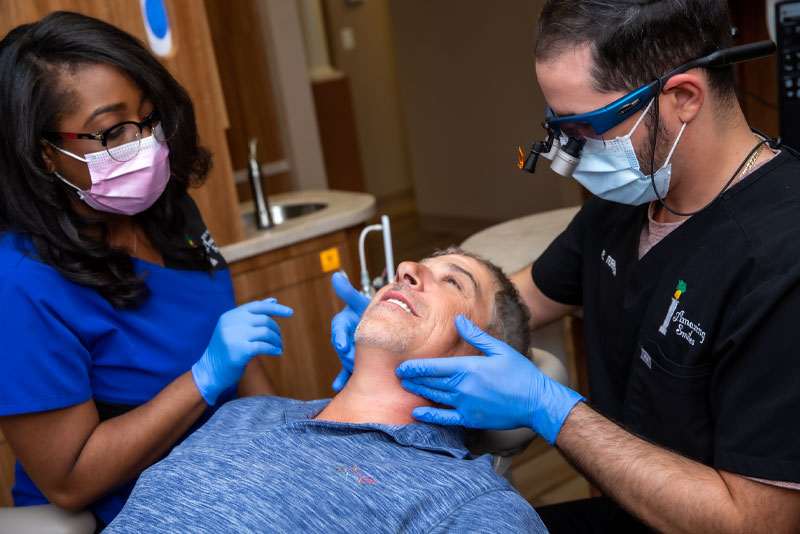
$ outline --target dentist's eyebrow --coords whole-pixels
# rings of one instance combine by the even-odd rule
[[[475,279],[472,274],[461,267],[453,263],[449,263],[448,265],[451,270],[464,274],[469,277],[472,283],[474,290],[475,294],[479,293],[478,289],[478,285]]]
[[[565,113],[563,109],[561,113],[557,113],[552,107],[550,109],[554,116],[554,118],[560,118],[567,117],[575,115],[578,115],[578,113],[572,111],[566,112]]]

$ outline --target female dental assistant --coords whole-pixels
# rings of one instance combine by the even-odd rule
[[[233,395],[250,359],[257,354],[280,354],[282,347],[279,328],[271,316],[287,317],[293,312],[269,298],[235,308],[229,271],[186,188],[202,184],[210,167],[210,154],[198,144],[193,108],[187,93],[135,38],[104,22],[73,13],[56,12],[38,22],[17,27],[0,42],[0,119],[7,129],[0,139],[0,333],[4,347],[0,357],[0,426],[18,460],[14,496],[16,506],[52,502],[66,509],[90,508],[103,524],[111,521],[124,504],[138,474],[161,457]],[[271,385],[250,380],[241,394],[271,393]]]

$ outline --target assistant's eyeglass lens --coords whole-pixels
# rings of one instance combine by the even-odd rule
[[[140,127],[131,123],[126,123],[114,127],[106,133],[105,142],[106,140],[105,148],[111,158],[117,161],[128,161],[137,155],[140,148],[142,135]]]
[[[137,155],[140,149],[143,136],[143,127],[148,130],[148,134],[153,135],[160,121],[160,116],[157,111],[153,111],[142,123],[127,122],[114,126],[105,132],[105,148],[110,157],[116,161],[128,161]],[[157,141],[163,141],[163,134],[157,136]]]

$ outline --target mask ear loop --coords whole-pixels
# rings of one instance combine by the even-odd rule
[[[656,97],[655,111],[656,115],[653,136],[653,141],[651,153],[651,174],[650,172],[651,185],[659,202],[665,209],[674,214],[680,216],[687,217],[695,215],[705,210],[721,197],[741,171],[745,164],[761,145],[767,144],[771,141],[763,135],[764,139],[753,148],[740,164],[731,177],[716,196],[704,206],[697,210],[692,212],[680,212],[671,208],[660,195],[656,187],[654,178],[655,170],[655,149],[657,142],[657,138],[659,127],[659,99],[663,85],[659,79]],[[677,139],[676,143],[667,159],[668,162],[677,145]],[[684,123],[680,136],[687,123]]]
[[[45,142],[49,144],[53,148],[58,151],[66,155],[84,163],[88,163],[88,159],[83,158],[61,148],[49,141],[49,140],[45,139]]]
[[[653,104],[653,100],[650,101],[642,113],[639,118],[631,129],[626,135],[620,138],[630,138],[633,133],[638,127],[643,120],[646,115]],[[607,141],[604,136],[606,134],[602,134],[600,140],[603,144],[604,148]]]
[[[630,137],[644,119],[644,118],[653,104],[653,100],[652,99],[648,105],[647,105],[642,114],[627,135],[627,137]]]
[[[682,126],[676,139],[664,163],[664,167],[668,165],[675,150],[676,149],[680,139],[682,136],[688,123],[682,123]],[[652,172],[651,175],[652,177]]]
[[[43,140],[56,150],[63,153],[68,156],[88,164],[88,160],[80,157],[57,146],[48,140]],[[64,178],[61,174],[54,170],[54,175],[60,180],[67,185],[77,191],[78,195],[83,199],[82,192],[84,191]]]
[[[76,190],[78,192],[79,196],[83,190],[82,190],[78,187],[67,180],[59,173],[55,170],[54,174],[57,178],[70,187]]]

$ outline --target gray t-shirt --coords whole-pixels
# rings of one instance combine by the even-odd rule
[[[433,532],[528,533],[547,532],[536,513],[505,479],[493,473],[490,455],[472,458],[464,446],[462,429],[418,423],[406,425],[356,424],[311,420],[329,401],[304,402],[274,397],[252,397],[227,403],[204,425],[160,462],[142,473],[125,507],[105,532],[327,532],[378,532],[429,533]]]

